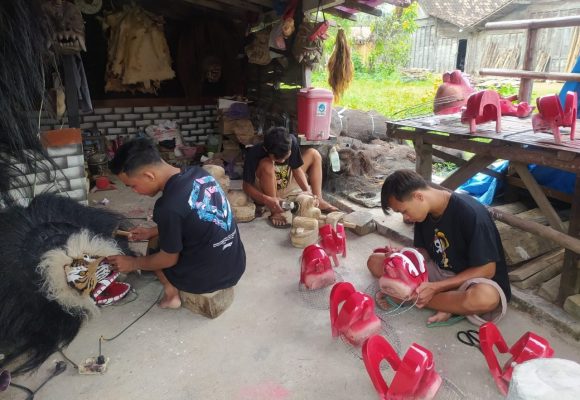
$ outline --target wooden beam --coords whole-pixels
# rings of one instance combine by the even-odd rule
[[[563,223],[555,210],[537,182],[530,172],[525,164],[514,162],[513,164],[516,171],[526,186],[527,189],[533,198],[548,220],[549,224],[555,229],[561,232],[565,231]]]
[[[506,21],[490,22],[485,24],[485,30],[502,30],[525,29],[552,28],[561,27],[580,26],[580,16],[568,16],[566,17],[560,17],[540,19],[534,19],[514,21]]]
[[[183,0],[186,2],[195,6],[202,8],[207,8],[215,10],[222,12],[236,13],[238,11],[231,8],[232,7],[227,7],[222,4],[209,0]]]
[[[572,195],[549,188],[544,186],[540,186],[540,187],[547,197],[559,200],[567,203],[572,204],[573,199]],[[527,190],[526,186],[520,178],[513,176],[507,176],[504,177],[506,183],[510,185],[518,187]]]
[[[424,142],[422,137],[418,137],[414,142],[415,149],[416,153],[416,172],[420,174],[423,178],[429,182],[433,181],[432,180],[432,145]]]
[[[482,155],[487,155],[495,158],[522,162],[529,164],[534,164],[547,165],[556,168],[575,173],[580,172],[580,158],[577,157],[571,160],[564,160],[558,159],[555,153],[540,149],[537,149],[528,147],[524,152],[520,145],[510,145],[502,144],[501,146],[488,143],[483,143],[468,139],[456,139],[450,140],[449,136],[433,134],[419,130],[410,130],[393,127],[391,123],[387,123],[388,127],[386,135],[390,138],[410,140],[416,140],[419,136],[423,137],[425,142],[434,145],[445,147],[449,147]]]
[[[482,68],[479,72],[480,75],[485,76],[497,76],[518,78],[541,79],[564,81],[573,81],[580,82],[580,74],[576,73],[567,73],[547,72],[527,71],[508,69],[498,69]]]
[[[247,0],[251,3],[257,4],[271,9],[273,8],[273,1],[271,0]]]
[[[433,148],[433,155],[442,159],[446,161],[449,161],[454,163],[460,167],[466,164],[468,162],[463,159],[450,154],[436,148]],[[489,176],[502,180],[506,178],[505,176],[499,173],[488,168],[485,168],[478,172],[480,172]]]
[[[252,12],[259,13],[263,12],[263,11],[262,7],[256,5],[242,0],[215,0],[216,2],[224,4],[228,6],[230,6]]]
[[[476,154],[468,161],[461,167],[443,181],[440,185],[452,190],[454,190],[471,177],[482,170],[495,161],[494,157],[483,156]]]
[[[567,297],[576,294],[580,293],[580,271],[579,267],[580,255],[580,249],[573,249],[567,248],[565,255],[560,288],[558,298],[558,303],[563,304]],[[573,202],[569,224],[569,229],[568,233],[571,237],[578,238],[580,237],[580,200],[580,174],[576,174],[574,197],[577,200]]]
[[[327,9],[326,8],[325,13],[333,15],[343,19],[345,19],[353,21],[357,21],[356,15],[350,14],[341,10],[335,9]]]
[[[379,17],[381,17],[383,14],[381,10],[368,5],[364,3],[360,3],[354,0],[346,0],[344,4],[344,6],[348,8],[357,10],[367,14],[373,15]]]
[[[315,12],[319,9],[325,11],[330,8],[334,7],[338,5],[342,5],[346,0],[303,0],[303,4],[302,8],[304,13],[308,13]]]

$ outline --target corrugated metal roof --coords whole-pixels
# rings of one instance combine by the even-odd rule
[[[461,28],[465,28],[473,25],[493,14],[507,5],[513,2],[513,0],[418,0],[419,4],[428,15],[444,20]]]

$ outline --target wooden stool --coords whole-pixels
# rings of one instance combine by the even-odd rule
[[[220,290],[210,293],[198,294],[194,294],[182,291],[179,292],[182,303],[182,306],[197,314],[200,314],[208,318],[214,319],[220,315],[232,304],[234,297],[234,287]]]

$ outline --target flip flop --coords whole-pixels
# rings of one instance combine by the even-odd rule
[[[272,216],[270,216],[269,215],[268,220],[269,225],[275,228],[280,229],[286,229],[290,227],[291,227],[291,223],[287,222],[283,224],[278,224],[280,225],[275,224],[272,219]]]
[[[429,323],[426,324],[428,328],[434,328],[438,327],[451,326],[465,319],[465,316],[461,315],[454,315],[445,321],[441,321],[437,322]]]
[[[327,207],[323,209],[320,209],[321,212],[326,214],[328,213],[340,211],[341,210],[336,207],[331,205],[332,206]]]
[[[396,302],[383,292],[378,292],[375,296],[375,303],[378,308],[384,311],[390,311],[394,308],[402,308],[400,309],[408,308],[410,305],[401,304]],[[388,305],[388,307],[384,307],[376,298],[380,296],[384,300],[385,300]]]

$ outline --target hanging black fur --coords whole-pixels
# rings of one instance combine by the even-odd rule
[[[44,91],[43,63],[54,56],[48,52],[50,33],[50,27],[42,18],[43,14],[38,0],[11,0],[0,2],[0,59],[3,63],[0,71],[0,206],[14,204],[15,198],[9,194],[11,183],[17,177],[26,179],[26,174],[41,172],[48,173],[48,166],[52,164],[39,140],[38,115]]]
[[[0,254],[2,258],[0,262],[0,340],[0,353],[5,355],[4,365],[23,355],[24,360],[12,373],[17,373],[30,371],[38,367],[54,352],[70,343],[77,334],[83,321],[88,315],[88,311],[79,307],[65,311],[59,302],[48,300],[41,288],[44,283],[37,267],[41,258],[47,251],[63,247],[71,235],[85,229],[92,235],[98,235],[110,239],[119,222],[119,216],[105,210],[85,207],[70,199],[58,195],[44,194],[34,198],[28,207],[14,206],[0,211]]]

